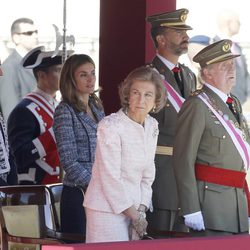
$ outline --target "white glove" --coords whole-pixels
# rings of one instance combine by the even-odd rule
[[[250,228],[250,217],[248,217],[248,222]]]
[[[185,225],[195,230],[202,231],[200,230],[205,230],[204,222],[203,217],[201,213],[201,211],[199,211],[197,212],[185,215],[184,216],[184,221]]]

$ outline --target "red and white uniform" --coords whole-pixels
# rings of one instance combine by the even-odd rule
[[[41,91],[38,88],[37,90],[27,95],[11,113],[8,124],[8,130],[10,141],[10,147],[16,163],[18,171],[18,179],[20,184],[30,182],[36,184],[47,184],[59,182],[60,170],[60,164],[54,134],[52,127],[53,123],[53,117],[55,108],[48,99],[46,94]]]

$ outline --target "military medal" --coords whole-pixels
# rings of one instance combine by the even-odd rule
[[[222,111],[221,110],[217,110],[217,112],[221,115],[219,116],[223,116],[224,115]]]
[[[222,116],[225,121],[229,121],[229,116],[227,114],[223,114],[223,116]]]

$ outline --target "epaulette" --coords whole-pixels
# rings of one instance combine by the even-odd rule
[[[190,95],[192,96],[196,96],[203,92],[203,89],[198,89],[192,92],[191,93]]]
[[[152,68],[154,68],[154,65],[151,63],[146,63],[144,66]]]

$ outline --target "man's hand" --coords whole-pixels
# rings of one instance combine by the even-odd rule
[[[184,215],[185,220],[184,218],[185,225],[195,230],[202,231],[200,230],[205,230],[204,222],[203,217],[201,213],[201,211],[196,212],[191,214]]]

